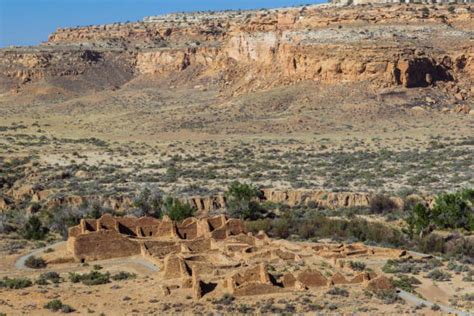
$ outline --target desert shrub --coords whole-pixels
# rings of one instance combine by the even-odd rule
[[[233,182],[229,187],[226,193],[227,209],[228,213],[233,217],[250,220],[255,220],[261,217],[263,210],[258,201],[260,194],[259,190],[255,187],[251,185],[237,182]]]
[[[40,285],[46,285],[50,283],[44,278],[40,276],[35,282],[35,284]]]
[[[273,226],[271,231],[272,235],[274,235],[280,238],[286,239],[287,238],[292,234],[292,231],[291,222],[284,218],[281,218],[277,219],[272,222]]]
[[[134,199],[133,203],[134,207],[138,208],[140,212],[140,215],[145,216],[149,216],[157,218],[162,218],[162,212],[163,200],[161,194],[157,192],[152,192],[149,188],[145,188],[140,192],[139,196]]]
[[[120,272],[116,274],[111,276],[112,280],[117,281],[127,280],[136,278],[136,274],[122,271],[120,271]]]
[[[57,272],[51,271],[52,272],[48,272],[41,274],[36,282],[38,284],[44,285],[49,283],[47,282],[49,281],[52,283],[56,284],[61,282],[61,278],[59,274]]]
[[[79,274],[74,272],[70,272],[69,274],[69,278],[70,282],[75,283],[79,283],[81,281],[81,277],[83,277]]]
[[[468,272],[471,271],[468,265],[458,264],[453,260],[451,259],[448,264],[447,267],[450,271],[454,271],[456,273],[464,272]]]
[[[413,293],[415,290],[415,285],[418,285],[422,283],[416,278],[412,276],[400,275],[399,275],[397,279],[392,280],[392,284],[397,288],[399,288],[406,291],[407,292]]]
[[[72,283],[76,283],[81,282],[86,285],[98,285],[105,284],[110,282],[110,273],[102,273],[96,270],[83,274],[74,273],[70,273],[69,275],[69,279]]]
[[[356,261],[349,261],[349,265],[352,270],[357,271],[364,271],[366,267],[366,264],[362,262]]]
[[[103,269],[104,268],[100,265],[96,264],[95,263],[92,267],[93,270],[98,271]]]
[[[21,232],[22,237],[29,240],[41,240],[45,238],[49,231],[48,228],[44,227],[41,221],[38,217],[33,215],[28,220],[22,229]]]
[[[379,290],[374,292],[376,297],[383,301],[386,304],[393,304],[402,301],[402,300],[398,295],[396,291],[396,290],[391,289],[393,290]]]
[[[429,209],[425,205],[418,203],[410,210],[407,219],[406,217],[406,222],[408,226],[405,231],[412,239],[415,234],[420,236],[421,239],[428,232],[431,220],[431,213]]]
[[[247,230],[247,231],[255,233],[255,234],[261,231],[268,232],[272,228],[272,224],[270,219],[261,219],[259,220],[251,221],[247,221],[245,222]]]
[[[4,277],[0,282],[0,288],[19,289],[20,289],[32,286],[32,281],[26,278],[12,278]]]
[[[347,297],[349,296],[349,292],[345,289],[337,287],[333,287],[335,288],[332,288],[328,291],[326,293],[331,295],[338,296],[342,296]]]
[[[10,232],[13,231],[13,228],[10,223],[7,214],[1,213],[0,216],[0,234],[5,234]]]
[[[44,305],[44,308],[54,312],[60,311],[64,313],[70,313],[74,311],[74,309],[70,306],[62,303],[62,301],[58,299],[53,299]]]
[[[425,18],[429,17],[430,11],[428,7],[424,7],[421,9],[422,17]]]
[[[466,189],[455,193],[443,194],[436,198],[434,207],[430,211],[424,204],[417,204],[410,210],[406,220],[407,227],[403,230],[411,238],[418,236],[424,243],[423,238],[436,227],[440,229],[464,229],[468,231],[474,230],[474,211],[473,207],[474,199],[474,190],[470,189]],[[430,243],[437,241],[438,251],[441,252],[442,244],[439,240],[432,240],[425,240]],[[437,245],[430,244],[432,247]]]
[[[468,231],[474,230],[474,211],[472,205],[473,189],[467,189],[459,192],[447,194],[443,194],[437,197],[432,212],[433,223],[438,227],[442,229],[457,229],[462,228]]]
[[[27,258],[25,262],[25,266],[26,266],[33,269],[41,269],[46,267],[47,265],[44,259],[39,257],[31,256]]]
[[[453,233],[443,238],[444,244],[443,251],[442,253],[447,255],[447,256],[459,258],[461,260],[469,258],[474,258],[474,239],[467,237],[465,237],[457,233]],[[444,236],[438,236],[442,238]]]
[[[434,258],[430,258],[424,265],[424,270],[430,270],[436,268],[444,266],[440,259]]]
[[[375,214],[381,214],[389,212],[397,209],[397,206],[395,202],[388,196],[381,194],[377,195],[371,199],[370,204],[370,211]]]
[[[459,193],[462,199],[468,202],[472,205],[474,202],[474,189],[464,189],[459,192]]]
[[[85,209],[84,211],[80,209],[76,208],[65,208],[61,209],[55,209],[51,210],[51,216],[49,220],[49,228],[54,231],[60,234],[65,241],[68,236],[68,228],[72,226],[78,225],[80,221],[85,215]]]
[[[446,236],[443,236],[433,233],[421,239],[416,239],[416,246],[417,250],[423,253],[436,253],[445,255],[451,257],[462,259],[465,257],[474,257],[474,240],[464,237],[457,233],[450,234]]]
[[[461,298],[463,301],[474,302],[474,293],[465,293]]]
[[[196,210],[193,206],[186,202],[182,202],[177,198],[167,197],[163,204],[164,213],[169,216],[171,220],[177,221],[181,221],[185,219],[193,216]]]
[[[302,217],[294,210],[283,213],[280,218],[270,219],[263,221],[256,221],[260,224],[265,223],[266,231],[271,237],[286,238],[292,235],[307,239],[332,238],[338,240],[345,240],[349,239],[357,241],[368,242],[373,242],[398,247],[406,244],[406,239],[400,230],[386,226],[383,223],[371,222],[359,218],[351,220],[329,218],[316,211],[305,212]],[[252,223],[248,227],[255,227]]]
[[[451,274],[447,272],[445,272],[439,269],[435,269],[433,270],[427,274],[427,277],[436,281],[447,281],[451,280]]]
[[[112,214],[114,213],[114,211],[106,208],[98,202],[95,202],[91,204],[93,205],[88,206],[88,203],[82,206],[85,210],[85,214],[84,214],[83,218],[97,219],[99,218],[103,215],[107,213]]]
[[[220,299],[216,299],[212,302],[215,304],[226,305],[234,304],[233,303],[235,299],[234,296],[228,293],[224,293],[222,297]]]
[[[52,208],[48,213],[48,225],[49,229],[60,234],[65,241],[68,235],[68,231],[69,227],[74,226],[79,224],[81,219],[86,218],[92,218],[96,219],[101,217],[104,213],[113,213],[113,211],[108,209],[103,208],[99,203],[94,203],[90,206],[87,202],[77,207]]]
[[[421,267],[415,263],[408,260],[402,259],[389,259],[382,268],[382,271],[386,273],[408,273],[417,274],[421,271]]]
[[[431,310],[435,311],[439,311],[441,308],[438,304],[434,304],[431,306]]]

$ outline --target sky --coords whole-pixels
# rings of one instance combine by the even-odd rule
[[[111,23],[116,22],[137,21],[146,16],[175,12],[205,10],[247,9],[270,8],[306,4],[321,3],[325,0],[0,0],[0,48],[12,45],[19,46],[36,45],[47,40],[49,34],[59,28]]]

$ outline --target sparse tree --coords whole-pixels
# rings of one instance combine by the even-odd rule
[[[149,216],[157,218],[161,218],[163,214],[162,215],[162,210],[163,200],[161,194],[157,192],[152,192],[149,188],[145,188],[134,201],[134,205],[139,211],[138,215],[145,216]]]
[[[419,235],[421,239],[428,231],[430,226],[431,220],[431,216],[430,211],[424,204],[418,203],[413,208],[410,212],[408,217],[407,217],[406,221],[408,225],[406,232],[412,239],[415,234]]]
[[[21,234],[25,239],[34,240],[41,240],[45,238],[49,231],[48,228],[44,227],[40,219],[36,216],[31,216],[27,222],[22,229]]]
[[[178,198],[171,197],[167,197],[164,201],[163,206],[163,213],[169,216],[171,220],[177,221],[181,221],[185,219],[193,216],[195,212],[195,208],[188,203],[180,201]]]
[[[226,196],[228,213],[233,217],[244,219],[248,219],[253,220],[260,218],[262,214],[263,210],[258,201],[261,194],[257,188],[251,185],[237,182],[233,182],[229,187]]]

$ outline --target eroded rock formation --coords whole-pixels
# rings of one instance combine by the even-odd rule
[[[193,79],[214,78],[230,93],[238,93],[308,80],[325,83],[369,81],[376,87],[402,85],[408,87],[426,87],[441,81],[453,81],[462,93],[464,99],[471,96],[469,83],[474,79],[472,43],[469,39],[473,25],[472,12],[466,5],[456,5],[454,12],[441,5],[434,10],[423,11],[403,4],[356,7],[311,6],[274,10],[178,15],[146,18],[144,22],[60,29],[51,35],[47,43],[38,47],[21,49],[13,48],[0,50],[0,77],[3,88],[12,89],[26,83],[59,78],[63,81],[75,78],[82,82],[82,89],[103,89],[122,85],[137,76],[148,75],[163,77],[192,68]],[[69,89],[63,83],[60,88]]]

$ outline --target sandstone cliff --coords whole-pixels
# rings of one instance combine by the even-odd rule
[[[146,22],[60,29],[51,35],[46,44],[33,48],[0,50],[0,82],[3,89],[19,89],[27,82],[82,79],[84,89],[101,89],[120,86],[137,76],[148,74],[164,77],[191,67],[195,78],[214,77],[230,93],[239,93],[309,80],[324,83],[369,81],[375,87],[404,86],[409,88],[429,86],[441,81],[452,81],[456,83],[455,91],[464,99],[472,97],[470,83],[474,78],[472,41],[473,13],[467,5],[461,5],[453,12],[441,5],[427,12],[415,5],[380,6],[336,8],[328,6],[313,6],[275,10],[257,11],[211,15],[178,15],[172,18],[150,19]],[[63,83],[62,88],[70,88]]]

